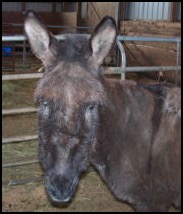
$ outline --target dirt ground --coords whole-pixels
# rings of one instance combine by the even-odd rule
[[[115,199],[101,180],[94,170],[90,170],[87,175],[84,176],[81,181],[78,189],[72,202],[66,207],[54,207],[48,199],[44,188],[43,181],[34,183],[30,183],[22,185],[14,186],[3,186],[2,190],[3,194],[2,201],[3,211],[7,212],[15,211],[28,212],[32,211],[33,212],[52,212],[50,211],[58,212],[78,212],[83,211],[90,212],[117,211],[115,212],[122,211],[133,211],[131,207],[125,204],[119,202]]]
[[[5,212],[50,212],[111,212],[135,212],[130,206],[125,203],[122,203],[116,200],[102,181],[97,173],[91,168],[87,174],[82,178],[80,182],[79,187],[71,203],[66,207],[54,207],[49,201],[44,188],[44,181],[39,182],[29,183],[23,185],[13,186],[4,185],[2,188],[2,211]],[[177,212],[173,207],[168,211],[173,212]]]
[[[120,202],[116,200],[98,175],[91,166],[88,171],[88,172],[81,180],[74,198],[70,204],[66,207],[54,207],[48,199],[44,187],[44,181],[35,182],[18,185],[11,185],[13,180],[20,179],[30,179],[28,178],[43,176],[43,172],[38,163],[29,165],[7,168],[3,168],[2,173],[2,178],[3,182],[2,189],[2,211],[5,212],[60,212],[84,212],[133,212],[133,209],[129,205]],[[3,108],[16,108],[21,107],[34,106],[33,94],[37,81],[31,82],[26,80],[19,84],[10,81],[8,84],[3,84]],[[7,116],[3,118],[3,126],[2,131],[3,137],[9,137],[22,135],[37,134],[37,123],[36,114],[26,114],[28,115]],[[2,152],[2,158],[3,164],[11,162],[16,163],[14,162],[29,160],[33,160],[37,158],[37,141],[31,141],[29,142],[3,145]],[[156,82],[146,78],[142,80],[135,74],[131,74],[132,79],[138,80],[144,82]],[[169,212],[176,212],[175,208],[171,208]]]

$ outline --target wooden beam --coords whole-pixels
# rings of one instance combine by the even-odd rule
[[[171,2],[170,5],[171,3],[170,8],[170,16],[169,17],[170,21],[174,22],[177,21],[178,6],[178,2]]]
[[[81,2],[77,2],[77,11],[76,9],[77,15],[77,26],[81,26]]]
[[[27,74],[14,74],[10,75],[12,74],[8,75],[2,75],[2,79],[3,81],[8,80],[15,80],[26,79],[41,78],[43,75],[43,73],[31,73]]]
[[[52,13],[56,13],[56,2],[52,2]]]
[[[12,143],[16,143],[24,141],[37,140],[38,139],[38,135],[32,135],[28,136],[20,136],[16,137],[4,138],[2,140],[2,144]]]
[[[2,116],[12,115],[17,114],[32,113],[39,111],[37,110],[39,109],[32,107],[28,107],[30,108],[24,108],[10,109],[6,109],[2,110]]]
[[[10,163],[4,164],[3,163],[2,168],[6,168],[19,166],[31,164],[37,163],[40,161],[38,160],[31,160],[29,161],[23,161],[14,163]]]
[[[26,2],[22,2],[22,12],[26,11]]]
[[[119,22],[125,20],[125,9],[126,3],[124,2],[119,2],[119,11],[118,16],[119,14],[119,20],[118,18]]]

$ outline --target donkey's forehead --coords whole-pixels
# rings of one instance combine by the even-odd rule
[[[47,99],[51,100],[55,99],[56,100],[60,99],[63,102],[70,105],[77,105],[81,102],[96,102],[101,103],[105,102],[105,92],[103,87],[101,83],[95,76],[91,74],[91,72],[86,71],[86,68],[78,63],[65,63],[61,62],[50,72],[46,72],[43,77],[40,81],[35,92],[35,97],[44,97]]]
[[[92,35],[88,34],[77,34],[73,33],[75,34],[71,34],[67,33],[69,34],[62,34],[62,36],[63,40],[68,41],[71,43],[73,43],[73,44],[80,41],[87,41],[90,37]]]

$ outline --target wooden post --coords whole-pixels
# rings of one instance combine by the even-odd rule
[[[170,8],[170,13],[169,20],[173,22],[177,21],[177,17],[178,7],[178,2],[171,2],[170,5],[171,3]]]

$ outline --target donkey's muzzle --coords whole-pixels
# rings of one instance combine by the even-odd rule
[[[45,185],[48,195],[51,201],[56,205],[63,205],[71,201],[71,199],[75,191],[76,187],[78,183],[78,179],[76,178],[75,178],[71,180],[65,177],[56,175],[58,176],[52,177],[50,177],[46,176]]]

